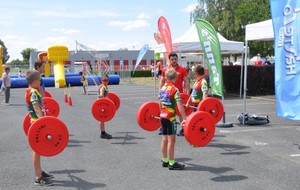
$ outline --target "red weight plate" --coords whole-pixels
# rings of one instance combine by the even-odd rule
[[[109,92],[108,94],[108,98],[114,102],[116,109],[117,111],[119,109],[120,105],[120,100],[117,94],[113,93],[114,92]]]
[[[23,129],[26,135],[27,135],[28,131],[30,127],[31,121],[30,115],[31,114],[27,113],[23,120]],[[50,112],[46,111],[46,116],[52,116]]]
[[[92,105],[91,111],[94,118],[99,121],[104,122],[106,122],[110,120],[114,117],[116,110],[115,104],[110,99],[106,98],[99,98],[101,99],[97,99]]]
[[[139,126],[145,130],[150,131],[154,131],[158,129],[161,125],[160,118],[160,110],[159,103],[155,102],[147,102],[143,104],[142,104],[138,110],[136,115]],[[157,118],[154,118],[155,117]]]
[[[50,93],[47,91],[45,91],[45,97],[52,97]]]
[[[214,135],[215,131],[215,125],[214,121],[212,117],[209,113],[201,111],[196,111],[191,114],[187,119],[184,128],[184,135],[186,139],[190,144],[198,147],[202,147],[207,145],[210,142]]]
[[[55,117],[58,117],[60,110],[59,104],[58,104],[56,100],[50,97],[43,97],[44,108],[46,112],[47,112],[51,113],[49,114]]]
[[[25,134],[27,135],[28,131],[30,127],[30,122],[31,124],[30,119],[29,113],[27,113],[23,120],[23,129]]]
[[[197,110],[199,111],[203,111],[207,112],[213,116],[215,123],[217,123],[222,119],[224,112],[224,108],[222,102],[216,98],[209,97],[203,100],[202,100],[198,106]]]
[[[182,100],[182,104],[185,105],[187,102],[190,96],[189,94],[185,93],[181,93],[180,96]],[[184,106],[184,108],[186,116],[190,115],[193,111],[193,108]],[[178,108],[177,107],[176,105],[176,115],[180,117],[181,117],[181,115]]]
[[[49,157],[54,156],[58,154],[64,150],[68,143],[69,139],[69,133],[67,128],[65,124],[59,119],[55,117],[51,116],[45,116],[40,118],[32,124],[28,132],[28,140],[32,150],[39,154],[43,156]]]

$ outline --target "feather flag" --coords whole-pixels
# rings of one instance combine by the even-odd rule
[[[149,49],[148,43],[147,45],[146,43],[141,49],[138,56],[135,66],[133,72],[133,76],[134,74],[134,73],[141,61],[144,56]]]
[[[161,37],[162,40],[165,46],[166,50],[168,54],[172,52],[172,41],[170,28],[168,23],[165,17],[161,16],[160,18],[159,16],[158,23],[158,27]]]
[[[212,92],[217,95],[223,97],[223,81],[222,70],[221,57],[220,44],[219,39],[216,32],[214,28],[210,23],[205,20],[201,19],[196,19],[195,24],[197,29],[200,42],[203,52],[204,50],[204,55],[206,63],[208,67],[210,80],[210,84],[212,89]]]
[[[300,0],[270,0],[274,35],[275,64],[275,83],[276,105],[276,114],[281,117],[292,120],[300,120],[300,114],[299,110],[300,100],[300,85],[299,87],[300,81],[300,25],[299,17],[300,9]]]

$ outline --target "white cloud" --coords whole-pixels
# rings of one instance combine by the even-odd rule
[[[81,33],[81,31],[79,30],[73,29],[59,28],[52,28],[54,29],[50,29],[54,32],[60,32],[64,34],[72,34]]]
[[[142,13],[138,15],[137,18],[140,19],[150,19],[150,15],[149,15],[145,13]]]
[[[10,61],[14,59],[22,59],[22,57],[21,53],[25,48],[30,47],[31,44],[22,37],[20,36],[8,34],[9,35],[7,35],[0,37],[2,41],[3,41],[5,45],[8,50],[8,54],[10,55]]]
[[[38,11],[38,15],[45,17],[53,17],[78,18],[85,18],[102,17],[116,17],[120,16],[116,13],[112,11],[108,11],[103,10],[99,11],[85,11],[73,12],[55,11]]]
[[[181,9],[182,12],[186,12],[189,13],[193,11],[198,4],[199,3],[193,3],[195,4],[191,4],[186,7],[183,9]]]
[[[107,23],[108,26],[113,27],[122,27],[122,31],[123,30],[127,31],[135,28],[143,28],[149,26],[150,24],[144,20],[140,19],[136,19],[138,20],[128,21],[111,21]]]

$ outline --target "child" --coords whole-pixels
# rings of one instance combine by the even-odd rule
[[[29,86],[30,87],[26,89],[25,94],[25,99],[28,111],[29,111],[31,120],[31,123],[35,122],[38,118],[43,117],[43,113],[42,108],[43,107],[42,98],[41,94],[39,92],[41,80],[40,79],[40,72],[39,72],[35,70],[30,70],[26,72],[26,80]],[[54,184],[48,180],[54,178],[54,176],[46,173],[42,170],[41,165],[41,156],[35,152],[33,150],[32,152],[32,160],[34,168],[35,174],[35,178],[34,185],[45,186],[50,186]]]
[[[107,74],[103,74],[105,75],[102,75],[102,84],[99,85],[98,90],[98,98],[107,98],[108,96],[108,88],[107,86],[109,82],[109,78]],[[112,137],[111,135],[105,132],[105,124],[104,122],[100,122],[100,129],[101,133],[100,138],[107,139],[111,139]]]
[[[207,98],[208,88],[208,84],[205,78],[204,68],[200,65],[197,65],[193,71],[196,81],[193,86],[192,89],[191,95],[188,100],[186,104],[187,108],[190,104],[191,101],[193,104],[193,106],[197,107],[200,102],[204,99]]]
[[[44,66],[45,67],[43,62],[41,61],[35,61],[34,65],[34,69],[40,72],[41,75],[44,75],[45,70]],[[40,94],[41,94],[42,97],[45,97],[45,85],[43,80],[41,76],[40,80],[41,80],[39,89],[38,89]]]
[[[2,75],[2,82],[1,91],[4,91],[5,97],[4,105],[10,105],[9,102],[10,96],[10,92],[11,82],[9,74],[10,70],[10,67],[9,66],[5,66],[5,71]]]
[[[179,163],[174,161],[175,143],[177,130],[176,113],[176,104],[182,116],[182,120],[181,125],[184,126],[186,118],[184,108],[182,104],[179,90],[175,86],[174,84],[177,78],[177,73],[172,67],[166,71],[165,76],[166,81],[159,93],[160,99],[161,114],[160,115],[162,126],[162,135],[161,149],[163,157],[162,164],[163,167],[167,167],[171,170],[180,170],[184,169],[185,165]]]
[[[83,73],[84,72],[79,72],[79,73],[81,77],[81,82],[83,86],[83,94],[86,95],[87,94],[87,90],[88,82],[86,78]]]

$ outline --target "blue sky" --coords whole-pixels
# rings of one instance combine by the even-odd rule
[[[96,50],[117,50],[121,48],[140,50],[145,43],[151,47],[157,45],[152,34],[158,31],[157,26],[157,21],[160,16],[164,16],[167,19],[171,30],[173,40],[183,34],[190,26],[190,12],[195,6],[198,0],[171,1],[173,0],[152,1],[124,0],[109,0],[105,1],[99,0],[45,0],[41,1],[33,0],[10,0],[6,1],[2,0],[0,4],[0,38],[8,49],[10,57],[10,61],[17,58],[22,59],[20,52],[27,47],[34,48],[40,51],[46,51],[49,46],[56,44],[65,44],[71,51],[76,49],[75,41],[85,45]]]

